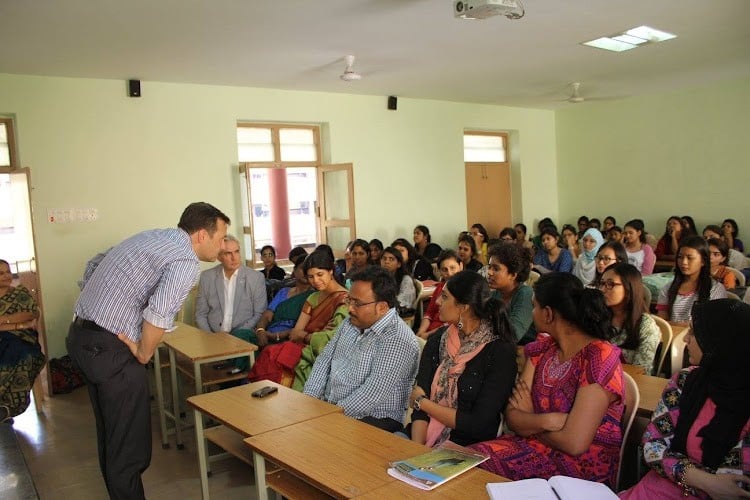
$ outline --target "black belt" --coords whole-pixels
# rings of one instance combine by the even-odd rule
[[[77,316],[73,323],[78,327],[89,330],[96,331],[108,332],[110,331],[102,327],[95,323],[95,322],[78,317]]]

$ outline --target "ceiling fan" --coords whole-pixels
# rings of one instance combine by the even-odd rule
[[[575,82],[571,83],[571,87],[572,91],[571,95],[565,100],[571,103],[580,103],[585,101],[585,99],[580,93],[580,82]]]
[[[355,60],[355,55],[348,55],[344,58],[346,65],[345,70],[340,76],[341,79],[347,82],[360,80],[362,77],[362,75],[354,70],[353,68]]]

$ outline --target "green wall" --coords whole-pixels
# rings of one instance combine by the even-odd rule
[[[620,225],[633,218],[645,219],[647,231],[661,237],[667,217],[673,214],[693,216],[700,231],[708,223],[719,223],[726,218],[736,218],[740,227],[740,238],[750,244],[750,168],[743,144],[747,145],[750,128],[750,78],[671,93],[633,98],[619,101],[588,103],[566,107],[556,113],[559,210],[561,221],[574,223],[580,214],[602,218],[614,215]]]
[[[400,98],[398,111],[386,110],[386,96],[360,96],[247,88],[142,82],[143,98],[126,98],[126,81],[0,75],[0,113],[15,116],[20,164],[32,168],[32,205],[50,355],[56,357],[65,353],[64,339],[78,292],[76,284],[89,257],[137,231],[155,227],[174,227],[185,204],[202,199],[223,208],[234,222],[232,230],[237,233],[241,215],[235,177],[237,159],[235,127],[238,120],[322,123],[325,131],[324,149],[325,161],[354,163],[356,217],[359,237],[388,240],[398,236],[409,236],[414,224],[428,224],[438,243],[453,244],[456,233],[466,227],[466,200],[462,153],[462,135],[464,128],[511,131],[511,146],[514,219],[533,225],[540,217],[558,215],[554,113],[550,111]],[[46,221],[47,208],[98,208],[98,221],[84,224],[51,224]]]

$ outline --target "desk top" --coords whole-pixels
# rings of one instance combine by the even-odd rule
[[[350,498],[370,492],[397,480],[388,475],[386,470],[390,463],[429,451],[427,447],[340,414],[332,414],[248,438],[244,441],[251,448],[327,494],[340,498]]]
[[[437,499],[464,500],[470,498],[486,498],[488,495],[486,487],[486,483],[506,482],[510,480],[479,468],[475,467],[431,491],[426,491],[409,485],[401,481],[395,480],[386,485],[366,493],[356,498],[375,500],[387,498],[412,499]]]
[[[258,349],[256,345],[249,343],[224,332],[209,333],[183,323],[175,322],[176,328],[173,332],[164,335],[163,342],[168,346],[193,361],[225,355],[238,354],[250,354]]]
[[[650,418],[656,406],[660,400],[664,389],[669,381],[669,379],[642,374],[632,375],[639,389],[640,397],[639,406],[637,411],[637,415],[646,418]]]
[[[342,408],[298,392],[270,381],[265,380],[222,390],[192,396],[186,400],[190,405],[244,436],[255,435],[328,414],[343,412]],[[278,387],[278,392],[262,398],[253,398],[250,393],[268,385]]]

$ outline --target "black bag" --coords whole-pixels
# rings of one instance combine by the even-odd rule
[[[51,376],[52,384],[52,394],[65,394],[70,392],[74,389],[86,384],[83,375],[79,369],[68,355],[61,358],[51,359],[48,364]]]

